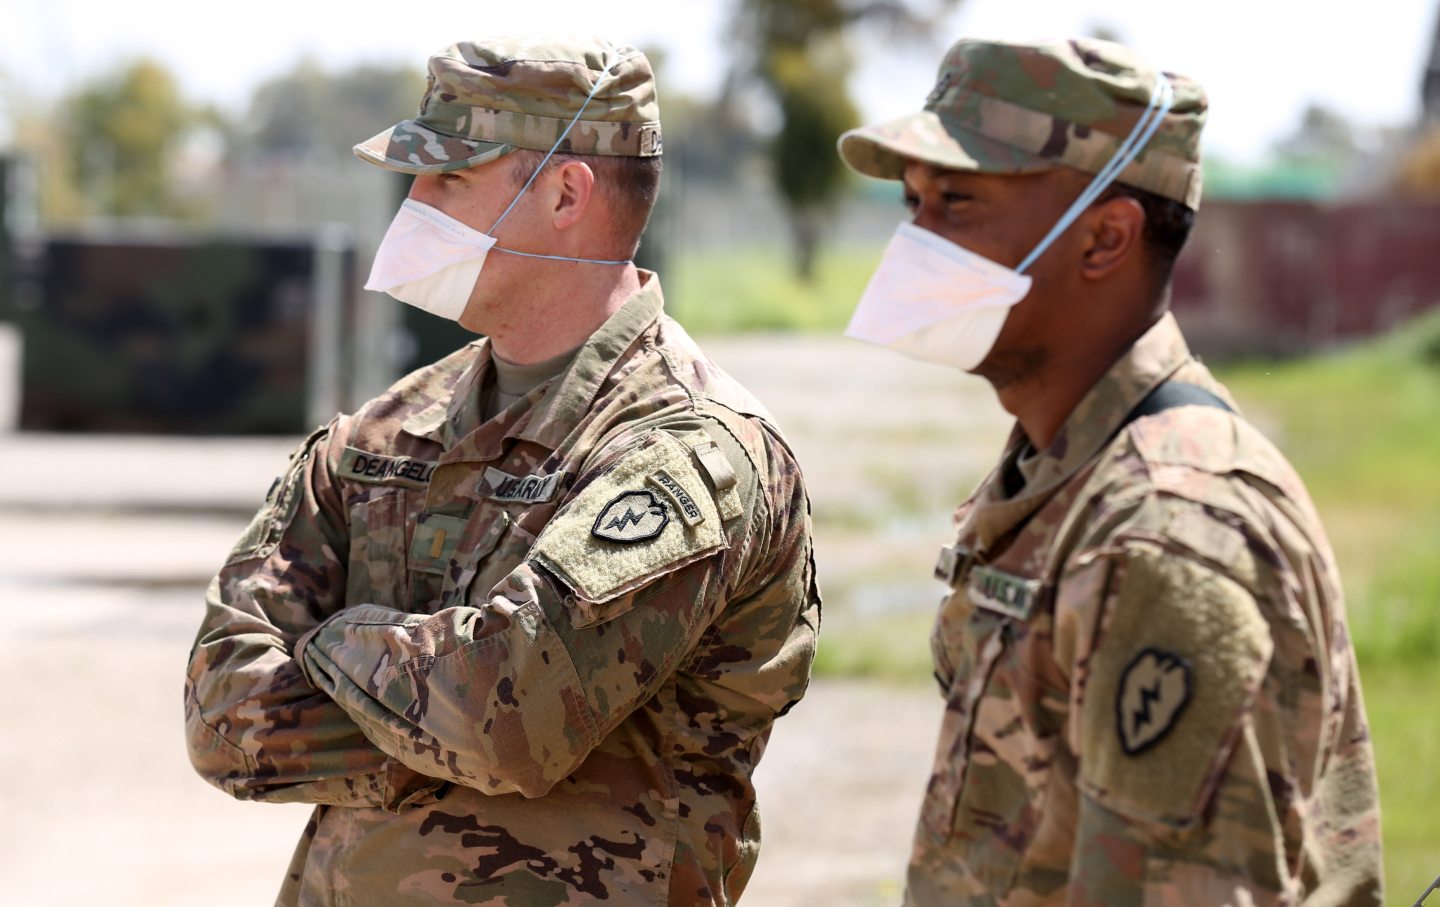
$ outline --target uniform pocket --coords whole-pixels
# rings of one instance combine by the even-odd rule
[[[352,603],[372,603],[407,611],[410,600],[410,583],[407,561],[415,515],[412,511],[411,492],[403,489],[387,489],[352,505],[350,512],[351,538],[347,600]]]
[[[994,668],[1006,646],[1005,619],[978,608],[952,609],[948,603],[936,627],[936,650],[944,638],[955,673],[948,687],[945,712],[935,764],[922,807],[920,824],[933,845],[946,845],[956,832],[957,811],[966,787],[972,755],[972,735],[976,714],[986,694]],[[962,610],[966,613],[963,619],[946,620],[950,615]],[[963,598],[964,592],[957,592],[955,598]]]
[[[948,863],[958,865],[983,890],[1000,896],[1011,889],[1038,829],[1064,724],[1065,697],[1039,678],[1036,667],[1052,656],[1046,646],[1048,619],[1043,608],[1026,620],[975,604],[964,590],[956,592],[937,622],[934,644],[938,655],[945,654],[955,673],[947,691],[947,705],[936,763],[922,811],[921,823],[927,846]]]
[[[1017,872],[1035,837],[1046,798],[1064,717],[1051,709],[1063,708],[1063,699],[1045,691],[1024,664],[1027,625],[1006,622],[984,647],[980,669],[985,677],[984,690],[972,700],[965,773],[951,822],[952,843],[964,857],[967,867],[990,892],[1008,892],[1014,884]]]
[[[535,537],[519,526],[509,513],[491,511],[479,513],[471,517],[455,547],[453,556],[443,574],[443,584],[440,594],[440,607],[482,606],[494,588],[521,563],[534,543]]]
[[[488,596],[493,589],[522,563],[535,543],[536,537],[524,529],[507,513],[501,513],[478,540],[476,549],[468,554],[472,561],[474,573],[467,589],[456,590],[462,597],[475,596]]]

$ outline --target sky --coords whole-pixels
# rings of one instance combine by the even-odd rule
[[[304,55],[332,68],[370,61],[421,64],[430,53],[456,40],[490,33],[593,32],[623,43],[666,49],[662,106],[667,88],[703,96],[714,92],[730,58],[723,31],[731,0],[635,0],[615,3],[545,0],[541,3],[397,4],[390,0],[247,0],[242,4],[204,4],[186,0],[6,0],[0,34],[0,72],[28,96],[45,99],[142,53],[156,58],[177,73],[188,98],[240,111],[255,84],[289,69]],[[1212,0],[1184,5],[1156,0],[966,0],[938,31],[932,45],[887,46],[872,37],[856,47],[858,62],[851,84],[865,120],[879,120],[914,110],[924,101],[945,46],[961,35],[1023,39],[1072,36],[1104,25],[1165,70],[1186,74],[1205,85],[1212,101],[1205,150],[1239,161],[1257,161],[1272,142],[1293,130],[1307,103],[1326,104],[1363,125],[1404,125],[1414,120],[1419,107],[1419,86],[1440,12],[1440,0],[1370,0],[1362,5],[1304,0]]]

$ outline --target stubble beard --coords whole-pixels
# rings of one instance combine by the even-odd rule
[[[1042,348],[1036,347],[1014,350],[995,350],[975,369],[973,373],[987,380],[996,392],[1033,380],[1042,372],[1048,359],[1048,353]]]

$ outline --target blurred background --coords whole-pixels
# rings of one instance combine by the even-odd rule
[[[927,635],[940,588],[928,578],[950,516],[997,455],[1010,423],[982,381],[845,342],[838,335],[903,210],[897,187],[848,175],[832,150],[840,130],[917,109],[948,43],[965,34],[1020,39],[1088,34],[1117,39],[1210,90],[1205,202],[1176,276],[1174,307],[1189,339],[1306,478],[1338,552],[1380,765],[1390,900],[1409,905],[1440,870],[1440,728],[1427,706],[1440,683],[1440,355],[1440,2],[1379,0],[1363,6],[1221,0],[1187,8],[1138,0],[639,0],[619,7],[551,0],[542,17],[524,4],[429,13],[381,3],[259,0],[220,9],[165,0],[6,0],[0,47],[0,652],[11,669],[0,740],[0,888],[24,904],[255,904],[271,899],[307,810],[233,803],[189,774],[181,734],[180,682],[204,587],[304,432],[468,340],[455,326],[361,289],[374,250],[407,187],[403,179],[356,162],[350,146],[414,112],[430,52],[484,32],[588,31],[644,48],[657,66],[666,143],[661,204],[642,248],[642,264],[661,272],[669,310],[775,412],[808,470],[826,618],[813,693],[779,726],[758,776],[767,836],[748,904],[894,904],[942,707],[930,679]]]

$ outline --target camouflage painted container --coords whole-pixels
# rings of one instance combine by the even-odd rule
[[[350,364],[341,344],[354,317],[354,248],[303,238],[236,237],[196,239],[171,235],[141,238],[128,231],[120,235],[52,235],[19,265],[30,290],[15,313],[25,343],[20,427],[31,430],[140,432],[194,434],[300,433],[312,423],[316,389],[323,387],[330,413],[341,404]]]

